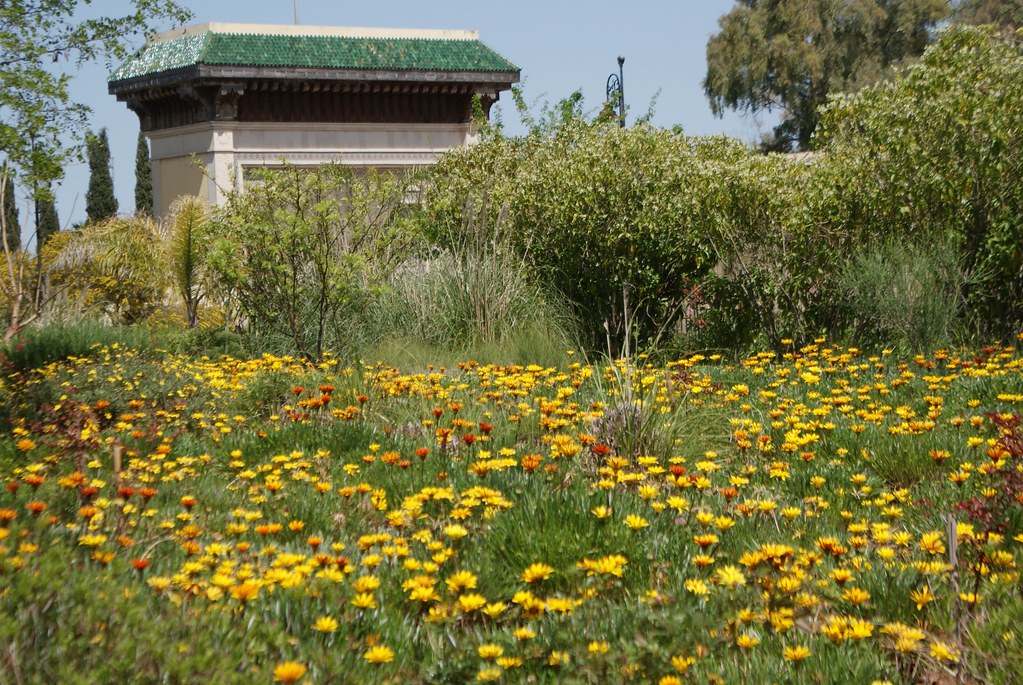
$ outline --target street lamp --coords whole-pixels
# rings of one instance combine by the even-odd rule
[[[612,73],[607,79],[606,92],[606,98],[613,108],[617,104],[619,123],[621,127],[625,127],[625,106],[623,82],[623,67],[625,59],[622,55],[617,58],[619,69],[619,74]]]

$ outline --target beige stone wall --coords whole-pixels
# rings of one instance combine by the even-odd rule
[[[154,176],[155,204],[154,210],[155,216],[160,217],[166,216],[169,208],[177,198],[183,195],[191,195],[206,198],[208,191],[208,180],[201,170],[197,167],[192,157],[174,157],[153,161]]]
[[[303,166],[337,163],[363,168],[404,169],[433,164],[447,150],[474,142],[474,133],[468,124],[267,124],[228,122],[211,122],[149,133],[153,171],[155,217],[162,218],[177,197],[187,194],[205,198],[213,206],[223,205],[230,189],[244,190],[244,179],[247,171],[258,167],[276,167],[284,163]],[[197,160],[204,166],[205,174],[198,169],[193,160]]]

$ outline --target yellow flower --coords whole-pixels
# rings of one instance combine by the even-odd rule
[[[873,624],[868,621],[855,618],[849,618],[847,636],[855,640],[859,640],[872,636],[874,627]]]
[[[595,517],[602,520],[611,517],[612,511],[610,507],[602,505],[592,508],[591,512]]]
[[[921,610],[928,604],[935,599],[928,585],[924,585],[920,590],[911,590],[910,595],[911,599],[915,602],[917,610]]]
[[[608,642],[604,641],[591,641],[588,646],[588,651],[592,654],[606,654],[609,650],[610,647]]]
[[[316,620],[313,626],[313,630],[324,633],[331,633],[337,630],[339,626],[339,622],[332,617],[324,616]]]
[[[680,673],[684,674],[696,661],[695,657],[689,656],[676,655],[671,657],[671,663]]]
[[[920,547],[923,551],[927,552],[932,555],[937,555],[945,552],[945,547],[942,541],[942,533],[933,531],[925,533],[921,536]]]
[[[965,592],[959,594],[959,599],[971,607],[974,606],[981,601],[981,597],[979,594],[971,592]]]
[[[468,530],[459,524],[452,524],[444,527],[444,532],[451,540],[458,540],[468,535]]]
[[[445,581],[451,592],[456,593],[466,589],[475,589],[477,586],[477,577],[469,571],[460,571],[455,573]]]
[[[732,589],[747,583],[745,577],[737,567],[729,565],[717,570],[716,575],[719,584],[730,587]]]
[[[257,597],[259,593],[259,585],[252,582],[244,582],[229,589],[233,597],[244,604],[245,603]]]
[[[710,591],[709,586],[702,579],[690,579],[684,582],[685,588],[691,593],[700,597],[709,595]]]
[[[459,610],[468,613],[481,609],[486,603],[486,598],[479,594],[473,593],[459,596],[458,601]]]
[[[550,575],[554,573],[554,568],[548,565],[541,563],[534,563],[522,572],[521,576],[521,580],[530,584],[546,580]]]
[[[743,633],[736,638],[736,643],[740,648],[747,649],[751,649],[760,643],[760,638],[748,633]]]
[[[531,639],[535,637],[536,633],[531,627],[527,626],[522,626],[513,630],[513,635],[518,639],[523,641]]]
[[[478,655],[485,660],[493,660],[503,655],[504,649],[499,644],[487,643],[479,646],[478,650]]]
[[[352,606],[361,609],[375,609],[377,606],[377,602],[374,596],[370,593],[358,593],[351,601]]]
[[[482,611],[489,617],[495,619],[507,609],[507,605],[503,602],[495,602],[486,605]]]
[[[640,516],[634,514],[630,514],[625,518],[624,523],[626,526],[633,530],[638,530],[649,525],[646,519]]]
[[[380,581],[376,576],[368,575],[364,575],[357,578],[352,584],[353,590],[358,593],[365,593],[377,589],[380,585]]]
[[[866,603],[870,598],[870,593],[860,588],[851,587],[842,592],[842,598],[856,606]]]
[[[953,663],[958,663],[959,659],[958,652],[954,647],[942,641],[936,641],[930,645],[930,652],[932,656],[940,661],[947,661]]]
[[[394,658],[394,652],[388,647],[384,645],[376,645],[363,654],[363,658],[369,663],[374,664],[379,664],[390,663]]]
[[[303,663],[289,661],[280,664],[275,667],[273,673],[275,682],[289,683],[293,683],[300,679],[307,671],[307,667]]]
[[[552,651],[548,658],[548,665],[555,667],[566,665],[570,659],[568,652],[558,651]]]
[[[783,656],[786,661],[797,663],[810,656],[810,650],[806,647],[802,645],[798,645],[794,647],[786,647],[783,652]]]

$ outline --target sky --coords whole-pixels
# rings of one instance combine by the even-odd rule
[[[652,124],[667,127],[679,125],[690,135],[726,134],[752,143],[771,124],[726,112],[725,118],[714,118],[701,86],[706,70],[705,48],[709,37],[717,32],[717,20],[734,6],[731,0],[634,0],[627,2],[544,0],[517,0],[513,3],[475,0],[379,0],[358,3],[342,0],[298,0],[298,18],[301,25],[403,28],[466,29],[479,31],[481,40],[521,68],[523,94],[537,112],[544,101],[553,103],[580,89],[587,110],[595,112],[604,99],[608,75],[617,71],[617,56],[624,56],[624,90],[631,120],[653,108]],[[70,96],[92,108],[91,129],[107,128],[110,139],[115,190],[121,212],[134,211],[134,168],[139,122],[134,114],[107,91],[108,64],[86,64],[73,77]],[[177,0],[193,12],[193,22],[295,23],[293,0]],[[85,194],[89,179],[85,162],[69,165],[57,195],[57,209],[63,228],[85,220]],[[508,93],[497,103],[507,132],[513,135],[523,130]],[[110,14],[127,12],[128,0],[96,0],[93,7]],[[29,216],[27,206],[22,207],[21,217]]]

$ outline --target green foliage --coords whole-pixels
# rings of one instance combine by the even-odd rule
[[[103,222],[117,214],[118,204],[113,191],[113,182],[110,166],[110,152],[106,129],[102,128],[98,135],[90,135],[87,141],[89,170],[90,174],[88,188],[86,195],[86,210],[89,221],[93,223]]]
[[[810,3],[797,0],[742,0],[719,20],[721,31],[710,39],[707,48],[708,72],[703,84],[713,111],[720,115],[726,108],[751,113],[780,110],[783,120],[764,145],[772,150],[808,149],[818,118],[818,108],[825,103],[829,93],[856,88],[884,77],[891,66],[920,54],[928,42],[932,30],[950,11],[945,0],[814,0]]]
[[[1023,0],[959,0],[953,3],[955,7],[954,20],[966,24],[994,24],[1004,29],[1007,33],[1011,33],[1017,29],[1023,27]]]
[[[148,145],[145,136],[140,132],[138,138],[136,158],[135,212],[153,215],[153,204],[152,171]]]
[[[111,11],[110,5],[127,5],[122,14],[88,17],[89,0],[17,0],[0,4],[0,145],[29,186],[62,179],[64,165],[77,157],[90,109],[72,99],[69,88],[71,76],[62,67],[74,72],[81,64],[97,59],[111,60],[124,58],[128,52],[127,41],[150,32],[154,24],[169,21],[181,24],[190,17],[190,13],[176,3],[163,0],[131,0],[125,3],[104,3],[104,10]],[[69,138],[74,142],[69,146],[64,143]]]
[[[70,325],[58,325],[26,330],[2,350],[3,357],[16,371],[23,372],[40,368],[50,363],[64,360],[70,357],[86,357],[102,346],[119,346],[126,349],[148,349],[153,347],[154,337],[152,332],[142,327],[109,326],[93,321],[84,321]]]
[[[1017,44],[1000,38],[992,30],[964,28],[946,33],[903,78],[834,99],[823,113],[819,145],[826,149],[827,171],[822,177],[834,209],[856,233],[857,243],[881,232],[901,241],[930,241],[935,236],[950,234],[967,278],[965,294],[989,334],[1002,335],[1017,329],[1023,319],[1023,164],[1023,53]]]
[[[409,211],[407,178],[374,171],[359,173],[340,165],[328,165],[311,170],[288,167],[264,172],[249,182],[245,194],[233,194],[226,209],[215,214],[213,230],[216,236],[211,264],[223,291],[250,335],[265,342],[281,341],[284,349],[319,358],[325,350],[349,350],[374,292],[406,254],[414,237],[403,220]]]
[[[504,348],[533,334],[562,350],[574,346],[576,334],[567,303],[550,295],[536,279],[530,266],[512,249],[507,236],[500,236],[500,229],[470,228],[461,245],[424,259],[406,261],[391,277],[388,291],[379,298],[373,318],[385,324],[384,334],[462,353],[487,347]],[[498,235],[487,235],[493,229]]]
[[[549,124],[537,124],[527,138],[516,140],[494,134],[477,146],[447,155],[436,167],[424,201],[426,228],[441,245],[457,245],[465,226],[489,224],[488,215],[498,214],[503,229],[511,234],[516,251],[535,268],[545,286],[563,294],[573,303],[587,345],[600,348],[609,342],[617,349],[634,335],[649,343],[659,339],[680,317],[684,281],[703,274],[711,265],[706,243],[700,238],[703,206],[692,190],[695,166],[723,141],[704,142],[646,126],[624,129],[612,123],[586,123],[568,100]]]
[[[19,213],[16,205],[15,188],[15,179],[6,161],[0,176],[0,181],[3,185],[2,193],[0,193],[0,201],[2,205],[3,235],[5,240],[4,249],[9,252],[18,252],[21,248],[21,228],[19,220]]]
[[[50,238],[60,230],[60,223],[54,200],[51,198],[39,200],[40,221],[37,233],[37,254],[40,247],[45,245]]]

